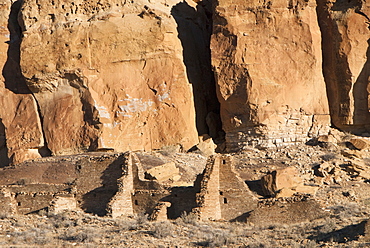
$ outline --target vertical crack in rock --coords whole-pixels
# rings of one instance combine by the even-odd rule
[[[183,49],[183,57],[188,79],[193,87],[193,92],[196,117],[196,126],[199,135],[208,134],[217,142],[223,141],[224,134],[220,117],[220,104],[217,98],[215,78],[212,70],[211,61],[210,38],[211,38],[213,21],[212,20],[212,1],[207,0],[196,3],[187,0],[172,7],[171,12],[177,24],[178,38],[180,39]]]
[[[45,138],[45,134],[42,123],[43,123],[43,119],[41,114],[39,105],[35,97],[28,87],[25,79],[21,71],[20,64],[20,47],[22,40],[22,28],[19,22],[18,16],[23,3],[23,0],[19,0],[14,2],[11,8],[11,12],[9,16],[9,21],[8,26],[10,33],[10,38],[8,54],[8,59],[4,67],[3,71],[3,75],[5,79],[5,85],[8,89],[17,94],[26,94],[30,95],[35,102],[37,107],[38,119],[40,124],[39,128],[42,133],[43,143],[43,147],[35,147],[39,153],[43,157],[52,155],[47,146],[47,142]]]
[[[45,134],[45,131],[43,127],[43,116],[42,116],[39,104],[36,98],[32,93],[31,95],[36,104],[39,121],[40,125],[40,129],[42,133],[43,143],[43,147],[38,148],[38,150],[39,154],[43,157],[51,156],[52,154],[52,153],[48,147],[48,145]]]
[[[49,155],[48,150],[44,145],[41,123],[37,111],[36,102],[27,85],[20,68],[20,47],[22,40],[22,29],[18,21],[19,12],[24,2],[19,0],[12,3],[10,7],[10,12],[7,25],[9,33],[10,40],[6,42],[8,47],[6,60],[2,70],[2,74],[4,78],[4,83],[5,89],[3,97],[8,101],[3,103],[5,111],[3,119],[1,123],[4,127],[4,132],[3,136],[5,149],[0,147],[2,155],[6,151],[6,159],[2,160],[2,163],[18,163],[24,160]],[[5,140],[5,135],[9,137],[8,140]]]
[[[26,84],[25,80],[21,72],[20,63],[20,46],[22,38],[22,31],[20,26],[18,22],[18,14],[20,10],[23,1],[18,0],[12,4],[11,9],[8,21],[8,27],[10,34],[10,39],[8,42],[8,54],[7,60],[3,68],[2,73],[5,80],[5,87],[11,91],[17,94],[30,94],[31,92],[28,88]]]
[[[323,71],[326,85],[332,124],[336,127],[343,130],[354,132],[360,134],[369,129],[368,124],[370,120],[369,107],[368,77],[370,72],[369,63],[370,54],[369,49],[369,19],[366,13],[364,13],[366,3],[357,0],[328,2],[321,0],[317,0],[317,15],[322,37]]]
[[[5,127],[3,123],[1,117],[0,119],[0,168],[5,166],[9,164],[8,150],[6,144],[6,136]]]

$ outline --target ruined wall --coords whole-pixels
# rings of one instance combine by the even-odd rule
[[[185,150],[198,143],[197,134],[207,133],[222,143],[220,113],[228,151],[243,149],[247,146],[268,147],[298,144],[328,131],[330,122],[339,128],[361,134],[368,131],[369,114],[368,77],[369,4],[365,1],[294,1],[280,0],[272,2],[229,0],[195,2],[172,0],[166,2],[141,0],[132,2],[118,0],[90,1],[43,1],[28,0],[20,1],[2,0],[0,4],[0,67],[2,71],[0,78],[0,166],[19,163],[25,160],[53,155],[74,154],[86,151],[113,149],[117,151],[158,149],[164,146],[180,144]]]
[[[143,179],[144,174],[141,168],[141,163],[138,157],[133,152],[127,152],[123,154],[124,161],[122,175],[117,181],[118,185],[118,188],[115,195],[113,196],[108,205],[108,211],[112,217],[125,216],[130,216],[141,213],[151,214],[161,199],[170,194],[171,193],[156,181]]]
[[[220,0],[215,2],[214,11],[214,27],[211,41],[212,61],[215,72],[219,99],[221,106],[221,115],[227,143],[228,150],[236,150],[242,148],[246,145],[261,146],[277,146],[306,141],[308,136],[313,136],[327,132],[327,127],[330,123],[328,106],[322,69],[321,36],[316,13],[316,1],[288,1],[284,0],[263,2],[259,1]]]
[[[106,214],[107,205],[118,189],[117,180],[122,176],[122,166],[124,162],[122,155],[118,154],[104,154],[98,153],[96,154],[45,158],[38,160],[25,162],[13,167],[6,167],[0,170],[0,184],[10,191],[18,204],[19,213],[27,213],[45,208],[49,206],[51,200],[58,195],[69,195],[75,197],[80,208],[87,212],[102,215]]]
[[[199,191],[196,195],[196,201],[197,207],[193,209],[194,213],[198,214],[200,219],[205,220],[211,219],[216,220],[222,219],[227,220],[232,220],[237,219],[255,207],[256,202],[246,183],[237,175],[233,166],[232,156],[213,155],[209,158],[206,166],[202,174],[195,183],[195,189]]]
[[[256,200],[245,182],[240,178],[235,170],[232,157],[230,156],[221,156],[220,167],[219,198],[221,209],[221,215],[222,219],[228,220],[232,220],[237,219],[245,214],[255,208],[256,204]]]
[[[194,213],[198,214],[201,220],[217,220],[221,219],[221,208],[219,199],[220,189],[219,191],[220,172],[220,156],[211,156],[208,160],[200,181],[197,181],[201,184],[198,186],[194,185],[197,189],[199,186],[199,193],[196,194],[196,199],[197,207],[193,209]]]

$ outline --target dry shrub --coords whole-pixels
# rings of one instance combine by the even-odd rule
[[[11,235],[13,244],[19,244],[38,245],[45,245],[50,243],[51,241],[50,232],[49,230],[45,230],[38,228],[34,228],[29,230],[20,232],[13,232],[9,235]]]
[[[76,226],[76,222],[73,220],[71,220],[67,214],[68,213],[60,213],[62,214],[49,215],[49,220],[51,223],[55,228],[66,228]]]
[[[69,229],[64,235],[60,236],[60,239],[64,240],[71,241],[78,243],[90,243],[95,241],[95,237],[99,237],[100,235],[100,230],[97,228],[85,228],[83,229]]]
[[[153,226],[152,233],[154,237],[159,238],[163,238],[171,236],[173,236],[174,231],[174,227],[172,223],[168,221],[164,221],[162,222],[154,223]]]
[[[235,243],[235,238],[234,236],[230,231],[221,229],[214,229],[209,233],[204,233],[206,237],[205,240],[199,243],[200,245],[208,247],[219,247],[233,245],[231,244]]]
[[[197,225],[198,223],[198,215],[195,215],[197,214],[191,212],[189,213],[188,213],[184,211],[181,215],[180,218],[176,219],[176,223],[181,224],[188,224]]]

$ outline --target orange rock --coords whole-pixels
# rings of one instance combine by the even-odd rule
[[[137,7],[123,6],[122,1],[107,0],[97,3],[78,1],[65,1],[54,5],[49,1],[42,1],[37,5],[31,1],[24,2],[20,16],[23,21],[24,36],[21,46],[21,67],[27,83],[36,99],[43,120],[42,125],[48,147],[54,155],[69,154],[98,149],[113,149],[119,152],[130,150],[145,150],[158,149],[164,146],[179,144],[186,150],[197,144],[197,131],[195,125],[195,114],[192,87],[187,78],[182,55],[182,46],[177,34],[177,23],[169,15],[172,7],[164,4],[153,5],[151,9],[139,1]]]
[[[362,150],[368,148],[369,144],[369,141],[359,138],[354,138],[349,141],[353,146],[359,150]]]
[[[273,1],[268,4],[253,1],[247,2],[236,0],[219,0],[215,9],[214,30],[211,41],[212,61],[217,79],[223,126],[225,131],[228,150],[241,149],[244,145],[277,146],[306,141],[308,134],[318,135],[327,133],[330,121],[328,104],[322,70],[321,36],[316,14],[316,2],[311,0],[305,2],[297,1],[295,6],[289,7],[290,1]],[[299,16],[290,9],[299,8]],[[263,8],[263,14],[259,11]]]
[[[328,2],[324,0],[317,1],[318,18],[323,39],[322,43],[323,57],[323,72],[325,76],[327,87],[328,98],[330,102],[330,108],[332,123],[338,128],[350,131],[364,129],[368,125],[370,118],[368,96],[368,72],[369,42],[368,29],[369,1],[364,1],[356,3],[356,11],[343,5],[338,1]]]

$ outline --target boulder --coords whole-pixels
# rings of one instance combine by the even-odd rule
[[[365,140],[366,139],[357,138],[353,138],[349,140],[349,144],[350,142],[356,149],[361,150],[367,149],[369,145],[369,141]]]
[[[199,142],[196,147],[197,147],[200,152],[205,156],[207,156],[207,157],[212,155],[215,154],[215,150],[217,146],[218,145],[215,145],[212,138],[208,135],[203,135],[198,137],[199,141]]]
[[[320,145],[327,148],[331,148],[329,147],[337,144],[337,141],[333,135],[320,135],[317,139],[317,140],[319,144]]]
[[[369,170],[370,172],[370,166],[366,165],[366,163],[361,160],[355,159],[349,161],[349,164],[346,164],[345,169],[350,175],[358,176],[368,180],[370,179],[370,175]]]
[[[348,158],[354,159],[357,158],[361,158],[363,157],[363,153],[359,150],[355,150],[345,149],[346,150],[342,150],[341,153],[344,156]]]
[[[162,165],[154,167],[150,169],[145,172],[145,179],[152,180],[156,180],[159,182],[163,182],[169,180],[176,181],[180,179],[181,177],[179,174],[179,168],[176,167],[174,162],[169,162],[171,163],[166,163]]]
[[[303,180],[299,177],[299,173],[297,169],[294,167],[286,167],[288,168],[279,169],[274,171],[270,174],[263,176],[261,180],[262,184],[262,188],[266,196],[267,195],[274,196],[278,191],[284,188],[288,189],[292,189],[303,183]]]
[[[327,162],[323,162],[325,163],[320,164],[316,171],[318,175],[324,177],[328,176],[328,174],[332,174],[333,170],[334,170],[335,166],[334,164]]]

